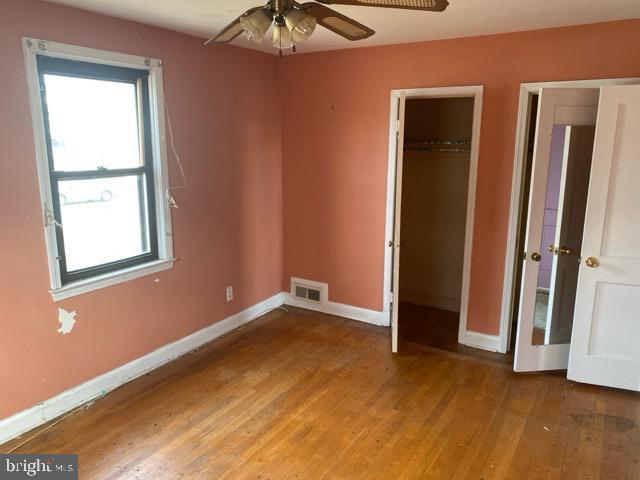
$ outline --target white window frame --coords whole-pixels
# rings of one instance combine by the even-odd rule
[[[44,227],[51,288],[50,292],[55,302],[74,296],[172,268],[174,264],[170,207],[168,200],[168,191],[169,185],[166,153],[164,103],[162,75],[162,62],[157,59],[76,46],[39,39],[23,37],[22,42],[25,60],[32,119],[39,184],[43,213]],[[148,70],[149,74],[151,139],[152,143],[158,244],[158,259],[150,262],[62,285],[59,265],[55,223],[51,214],[53,202],[51,190],[48,160],[37,64],[37,55],[43,55],[108,65]]]

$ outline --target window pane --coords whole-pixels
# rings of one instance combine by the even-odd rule
[[[135,84],[44,74],[54,168],[58,171],[71,171],[94,170],[103,167],[109,169],[138,167],[143,165],[139,137],[136,88]]]
[[[149,252],[149,235],[147,225],[146,193],[144,175],[85,180],[67,180],[59,182],[59,194],[67,271],[70,272],[136,256]]]

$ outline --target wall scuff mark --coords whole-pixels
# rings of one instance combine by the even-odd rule
[[[75,319],[76,313],[75,311],[69,312],[59,307],[58,312],[58,320],[60,323],[60,328],[56,331],[64,335],[70,333],[73,328],[76,321]]]

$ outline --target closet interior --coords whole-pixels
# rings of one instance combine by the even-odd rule
[[[414,98],[406,100],[405,115],[402,182],[401,221],[401,240],[399,306],[400,339],[415,341],[439,348],[453,349],[457,347],[464,255],[468,189],[474,104],[474,98]]]

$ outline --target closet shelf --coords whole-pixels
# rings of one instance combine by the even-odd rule
[[[447,140],[408,140],[404,142],[404,151],[407,152],[418,151],[423,152],[446,153],[467,153],[471,151],[471,141]]]

